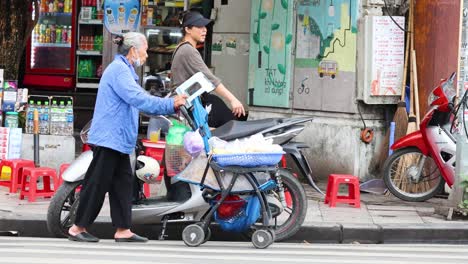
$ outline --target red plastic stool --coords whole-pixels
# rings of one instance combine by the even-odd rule
[[[20,199],[23,200],[25,196],[28,196],[28,202],[34,202],[37,197],[44,197],[48,198],[53,196],[57,186],[58,186],[58,180],[55,169],[47,167],[43,167],[33,168],[28,167],[23,169],[22,182],[22,186],[20,194]],[[37,180],[42,176],[44,185],[42,190],[37,190]],[[54,184],[54,189],[51,189],[51,178]]]
[[[56,189],[58,189],[58,188],[63,182],[62,173],[63,175],[63,172],[71,165],[68,163],[63,163],[65,164],[61,164],[59,169],[58,182]]]
[[[15,193],[19,187],[20,188],[21,188],[23,168],[28,167],[35,167],[34,161],[30,160],[22,159],[13,159],[9,160],[2,160],[0,163],[0,174],[4,166],[5,167],[10,167],[11,169],[11,176],[10,180],[0,181],[0,186],[5,186],[9,187],[9,192],[11,193]]]
[[[359,181],[358,177],[350,175],[330,174],[328,180],[326,195],[324,203],[327,204],[328,202],[330,207],[335,207],[337,203],[347,203],[353,205],[357,208],[360,208],[360,196]],[[338,196],[339,188],[339,184],[348,184],[348,196]]]

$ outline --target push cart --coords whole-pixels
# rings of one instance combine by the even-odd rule
[[[278,187],[281,183],[281,178],[279,177],[276,156],[274,162],[270,161],[271,166],[258,166],[254,167],[234,166],[224,166],[222,161],[211,158],[209,160],[200,184],[204,190],[204,198],[210,201],[211,207],[205,215],[199,222],[189,225],[183,230],[182,237],[185,244],[192,247],[198,246],[209,240],[211,234],[210,225],[218,209],[223,203],[229,195],[239,193],[238,191],[233,191],[236,182],[244,177],[244,182],[246,179],[252,188],[248,191],[242,191],[243,194],[251,195],[258,198],[259,203],[259,207],[254,207],[253,212],[246,213],[255,213],[256,210],[259,214],[259,217],[253,216],[247,222],[249,228],[255,229],[252,238],[252,242],[255,247],[261,249],[266,248],[275,241],[275,232],[269,224],[272,219],[272,214],[267,201],[266,193]],[[209,166],[213,170],[216,181],[219,185],[219,189],[212,188],[204,184]],[[275,180],[270,177],[265,181],[257,178],[258,173],[271,175],[275,175]],[[227,183],[223,178],[228,173],[232,173],[232,178]],[[254,225],[260,216],[262,225]],[[282,153],[278,153],[280,159]]]

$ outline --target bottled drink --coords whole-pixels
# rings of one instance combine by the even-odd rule
[[[67,26],[64,26],[62,32],[62,43],[67,43],[68,41],[68,31]]]
[[[57,114],[58,112],[58,108],[57,101],[53,99],[52,104],[50,110],[50,134],[55,135],[59,134],[57,129],[58,127],[58,118]]]
[[[94,36],[90,36],[88,40],[88,50],[94,50]]]
[[[74,117],[73,110],[72,101],[68,101],[68,102],[65,109],[66,109],[66,134],[69,135],[73,135],[74,129]]]
[[[41,101],[37,101],[36,108],[38,112],[39,122],[39,126],[38,130],[39,128],[39,133],[42,134],[42,124],[43,112],[42,103]]]
[[[58,135],[65,135],[66,123],[66,117],[65,106],[64,101],[60,101],[59,107],[59,111],[58,115],[59,119],[58,126]]]
[[[41,134],[49,134],[50,132],[50,112],[49,103],[47,100],[44,104],[42,113],[41,126]]]
[[[80,39],[79,46],[79,50],[84,50],[84,46],[83,48],[84,44],[84,36],[81,36]]]
[[[54,9],[54,4],[52,0],[50,3],[49,1],[48,8],[48,12],[55,12],[53,11]]]
[[[46,26],[45,35],[45,43],[50,43],[51,31],[49,25]]]
[[[62,28],[61,26],[57,26],[56,31],[56,43],[62,43]]]
[[[38,42],[39,41],[40,29],[40,23],[39,23],[34,27],[34,31],[33,40],[34,42]]]
[[[39,38],[39,42],[41,43],[45,43],[46,28],[46,24],[40,24],[40,28],[39,33],[40,34]]]
[[[48,6],[45,0],[42,0],[41,3],[40,7],[40,11],[41,13],[45,13],[48,12]]]
[[[71,12],[70,5],[70,1],[72,0],[65,0],[64,3],[64,11],[65,13],[69,13]]]
[[[84,50],[89,50],[89,37],[87,36],[84,37],[84,42],[83,47],[84,45]]]
[[[66,42],[71,43],[72,35],[72,27],[70,26],[68,26],[67,37],[68,35],[67,40],[68,41]]]
[[[58,7],[58,11],[59,13],[63,13],[64,11],[64,0],[58,0],[58,5],[57,3]]]
[[[25,128],[27,134],[28,133],[33,133],[34,119],[33,121],[34,115],[34,113],[35,105],[33,100],[30,100],[29,103],[27,110],[27,120]]]
[[[50,27],[50,43],[56,43],[56,28],[55,24],[51,24]]]

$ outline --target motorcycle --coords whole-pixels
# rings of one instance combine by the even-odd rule
[[[205,190],[198,185],[178,180],[174,177],[169,177],[165,169],[163,181],[167,191],[166,196],[142,199],[134,203],[132,207],[132,224],[162,224],[162,229],[159,239],[164,239],[167,224],[173,222],[193,223],[199,221],[210,208],[210,193]],[[306,144],[291,141],[305,128],[305,123],[311,121],[311,118],[272,118],[252,121],[231,121],[211,132],[215,136],[227,141],[244,138],[259,133],[268,139],[272,139],[274,143],[282,146],[285,153],[290,155],[311,186],[323,195],[313,180],[310,166],[303,153],[303,149],[307,148]],[[268,205],[272,213],[272,224],[276,241],[284,240],[295,234],[303,223],[307,209],[307,198],[302,185],[289,169],[280,167],[277,174],[270,177],[278,184],[267,196]],[[67,237],[69,227],[73,224],[79,200],[79,190],[86,171],[92,159],[92,149],[82,153],[62,174],[63,182],[50,202],[47,215],[47,226],[50,233],[57,237]],[[197,74],[178,87],[178,93],[187,93],[191,96],[187,100],[187,107],[182,107],[181,112],[192,128],[197,128],[193,121],[193,108],[190,104],[202,94],[213,90],[212,84],[203,76]],[[130,159],[134,170],[138,167],[136,155],[131,155]],[[86,143],[86,133],[82,133],[82,140]],[[284,204],[284,197],[288,198],[288,202]],[[196,89],[193,89],[195,83],[199,83]]]
[[[456,75],[454,72],[449,78],[441,81],[438,86],[433,89],[428,99],[428,105],[432,107],[426,114],[420,124],[420,129],[403,137],[393,144],[390,148],[395,151],[389,156],[384,164],[384,172],[383,179],[388,189],[392,194],[401,199],[407,201],[418,202],[428,200],[443,190],[445,182],[450,188],[454,182],[456,155],[456,140],[453,134],[454,125],[453,123],[456,118],[454,100],[456,95],[455,84]]]

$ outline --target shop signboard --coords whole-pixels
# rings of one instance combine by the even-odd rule
[[[120,35],[127,32],[134,31],[138,31],[139,22],[140,16],[140,0],[104,0],[104,24],[106,28],[109,32],[113,34]]]

